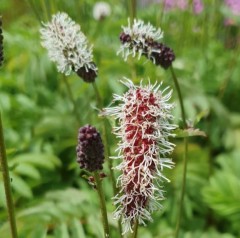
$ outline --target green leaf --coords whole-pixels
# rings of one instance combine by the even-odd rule
[[[70,229],[72,234],[72,238],[88,238],[85,235],[83,227],[80,220],[75,218],[73,218],[70,225]]]
[[[56,238],[70,238],[68,231],[68,227],[66,223],[62,222],[60,225],[59,224],[55,230],[54,234]]]
[[[34,229],[31,229],[32,231],[28,236],[27,238],[46,238],[48,229],[47,227],[42,225],[42,224],[37,225],[39,226],[34,227]]]
[[[10,160],[11,164],[19,164],[26,163],[31,164],[37,166],[35,167],[44,168],[49,170],[53,170],[56,166],[57,167],[61,165],[61,161],[54,155],[50,154],[41,154],[33,153],[30,153],[26,154],[22,154],[17,156]]]
[[[22,164],[18,164],[14,170],[14,173],[21,175],[24,175],[34,179],[39,180],[41,177],[39,171],[33,166],[29,164],[25,163],[20,163]]]
[[[188,137],[200,136],[204,137],[208,136],[204,133],[206,132],[201,131],[198,129],[191,128],[185,129],[181,129],[177,128],[179,129],[174,130],[174,134],[175,134],[177,138]]]
[[[24,197],[28,198],[32,198],[33,195],[30,187],[22,178],[12,173],[11,175],[10,173],[11,181],[11,185],[15,191],[16,191],[21,195]]]

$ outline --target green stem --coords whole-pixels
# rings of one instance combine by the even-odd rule
[[[11,190],[10,179],[6,154],[4,139],[2,122],[1,115],[0,113],[0,160],[3,178],[5,191],[6,201],[8,213],[9,220],[12,237],[13,238],[17,238],[18,236],[17,234],[17,230],[15,218],[15,214],[13,202],[12,194]]]
[[[102,108],[103,104],[99,91],[97,86],[95,82],[93,82],[92,85],[96,96],[98,107]]]
[[[107,122],[105,118],[103,120],[103,139],[105,150],[105,158],[107,158],[108,170],[109,168],[111,182],[114,196],[117,195],[118,191],[116,185],[116,181],[113,169],[112,168],[113,166],[112,161],[110,158],[110,149],[108,141],[107,130]],[[103,105],[103,103],[97,86],[95,82],[92,83],[92,84],[96,97],[97,103],[99,108],[102,109]],[[122,238],[122,228],[121,221],[119,218],[118,223],[119,232],[121,236]]]
[[[136,8],[137,4],[137,1],[135,0],[131,0],[129,1],[130,3],[130,17],[131,23],[133,23],[133,19],[137,18],[136,17],[136,10],[137,6]]]
[[[112,162],[113,161],[109,158],[110,156],[110,150],[108,142],[107,131],[107,123],[105,119],[103,119],[103,137],[105,148],[105,156],[106,158],[108,163],[108,167],[110,172],[110,176],[112,184],[112,188],[115,196],[117,193],[116,182],[114,174],[112,167],[113,167]],[[95,92],[98,106],[101,110],[103,106],[103,105],[101,97],[97,87],[96,83],[92,83],[93,88]]]
[[[81,119],[77,106],[77,104],[73,96],[73,94],[71,88],[67,79],[65,75],[63,75],[63,80],[66,87],[69,98],[71,101],[73,105],[74,114],[79,124],[81,124],[81,120],[80,117]]]
[[[133,236],[132,234],[131,238],[137,238],[138,227],[139,223],[138,220],[136,220],[134,225],[133,232]]]
[[[175,238],[178,238],[179,234],[181,221],[183,210],[184,197],[186,188],[186,182],[187,166],[187,162],[188,144],[188,139],[186,136],[184,139],[184,149],[183,166],[183,175],[182,182],[181,193],[179,209],[179,213],[177,219],[176,227],[175,232]]]
[[[172,65],[170,68],[172,76],[175,86],[175,87],[177,91],[178,96],[181,109],[182,119],[182,120],[184,124],[184,128],[187,128],[187,124],[186,120],[185,111],[184,107],[183,100],[179,84],[173,68]]]
[[[163,20],[165,12],[165,7],[166,3],[167,2],[163,1],[159,3],[159,8],[160,6],[161,10],[157,12],[160,14],[157,14],[156,19],[157,26],[162,28],[163,29],[164,29],[163,22]]]
[[[28,0],[28,2],[33,11],[36,16],[37,19],[40,23],[41,24],[42,20],[41,22],[41,18],[38,12],[38,8],[34,3],[32,0]]]
[[[98,194],[100,202],[100,206],[101,210],[103,223],[104,235],[105,238],[110,238],[110,234],[108,220],[106,207],[105,200],[102,187],[101,180],[98,172],[94,172],[94,177]]]
[[[175,234],[175,238],[178,238],[179,234],[181,221],[182,217],[185,191],[186,185],[187,164],[188,145],[188,140],[186,136],[184,139],[184,146],[183,165],[183,172],[182,183],[180,199],[179,207],[179,211],[176,224]],[[185,112],[184,107],[183,100],[179,84],[173,68],[172,65],[170,68],[172,76],[178,96],[181,109],[182,119],[182,120],[184,124],[184,128],[187,129],[187,125]]]
[[[41,0],[41,2],[42,10],[45,15],[45,20],[48,21],[49,19],[48,10],[47,9],[45,0]]]

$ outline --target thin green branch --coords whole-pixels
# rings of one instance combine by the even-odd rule
[[[98,193],[100,204],[100,208],[101,210],[103,223],[104,235],[105,238],[110,238],[110,233],[108,221],[106,206],[104,195],[103,191],[100,177],[98,172],[94,172],[94,177],[96,185],[96,188]]]
[[[137,219],[134,224],[133,230],[133,234],[132,234],[131,238],[137,238],[137,235],[139,223]]]
[[[176,224],[175,234],[175,238],[178,238],[179,234],[182,216],[183,213],[184,199],[186,184],[187,165],[188,144],[188,140],[186,136],[184,139],[184,146],[183,165],[183,172],[182,183],[180,199],[179,207],[179,211]],[[178,96],[181,109],[182,119],[184,126],[185,129],[187,129],[187,124],[183,100],[180,87],[176,76],[174,70],[172,66],[170,68],[172,76],[175,86]]]
[[[28,0],[28,2],[34,13],[36,17],[40,24],[41,24],[41,18],[38,11],[38,8],[32,0]]]
[[[183,100],[179,84],[173,68],[172,65],[170,68],[172,76],[175,86],[175,87],[177,91],[178,96],[181,109],[182,119],[182,120],[184,124],[184,128],[187,128],[187,125],[185,111],[183,101]]]
[[[108,170],[109,168],[111,182],[114,196],[117,195],[118,191],[116,185],[116,181],[113,169],[112,159],[111,161],[110,156],[110,149],[109,142],[107,134],[107,122],[105,118],[103,120],[103,139],[105,150],[105,157],[107,160]],[[96,97],[97,103],[99,108],[102,109],[103,105],[103,103],[97,86],[95,82],[92,83],[92,84]],[[118,220],[118,226],[119,232],[122,238],[122,229],[121,220]]]
[[[16,238],[18,237],[17,232],[17,228],[15,218],[15,214],[13,201],[11,189],[9,172],[8,167],[8,165],[6,153],[4,139],[2,122],[1,115],[0,113],[0,161],[2,172],[3,179],[5,191],[6,201],[8,214],[11,232],[12,238]]]
[[[175,232],[175,238],[178,238],[180,229],[181,220],[183,212],[183,208],[184,198],[186,188],[186,184],[187,166],[187,162],[188,144],[188,139],[186,136],[184,139],[184,149],[183,166],[183,176],[182,181],[181,194],[179,206],[179,211],[177,219],[176,227]]]
[[[136,17],[137,9],[137,1],[135,0],[131,0],[129,1],[130,3],[130,17],[131,23],[133,23],[133,19],[137,18]]]
[[[81,118],[78,110],[76,101],[73,96],[72,90],[66,76],[64,74],[63,76],[63,80],[66,87],[68,96],[73,105],[74,114],[79,124],[81,124]]]

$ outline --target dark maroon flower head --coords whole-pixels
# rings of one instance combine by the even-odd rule
[[[161,43],[155,43],[154,48],[157,50],[152,52],[149,58],[152,60],[155,65],[159,65],[165,69],[166,69],[172,65],[172,63],[175,59],[175,55],[172,49]],[[160,52],[157,52],[158,51]]]
[[[129,42],[131,42],[131,36],[130,35],[123,32],[121,33],[119,38],[122,44]]]
[[[81,169],[85,169],[90,172],[92,172],[103,169],[104,155],[104,148],[102,140],[100,134],[96,129],[95,127],[89,125],[85,125],[79,129],[78,140],[78,144],[76,149],[77,153],[77,161],[79,164]]]
[[[0,15],[0,65],[1,67],[4,59],[3,50],[3,41],[2,26],[2,18]]]
[[[96,82],[95,81],[96,76],[97,78],[97,69],[96,67],[92,67],[95,69],[89,68],[86,70],[86,67],[84,66],[80,68],[79,68],[76,72],[78,76],[82,78],[85,82],[90,83]],[[96,66],[94,62],[92,62],[90,63],[94,66]]]

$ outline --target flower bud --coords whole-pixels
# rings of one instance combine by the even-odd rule
[[[77,153],[77,161],[79,164],[81,169],[86,169],[87,171],[92,172],[103,169],[104,155],[104,148],[102,140],[100,134],[96,129],[96,128],[89,125],[85,125],[87,126],[82,127],[79,129],[78,140],[78,144],[76,149]]]

